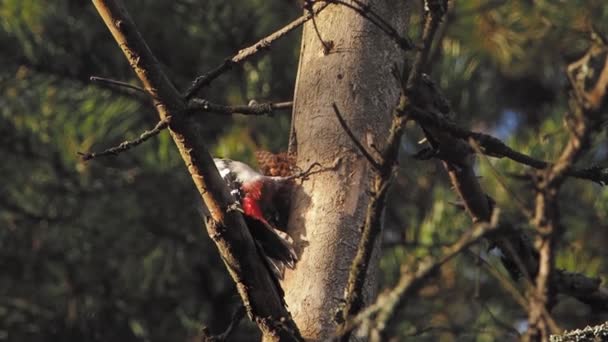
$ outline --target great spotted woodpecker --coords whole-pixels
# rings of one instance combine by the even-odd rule
[[[266,176],[256,171],[245,163],[228,159],[221,159],[215,158],[214,162],[221,176],[228,186],[243,214],[245,221],[262,257],[277,278],[282,279],[285,267],[293,269],[297,260],[297,256],[293,248],[291,239],[288,234],[278,228],[285,228],[289,209],[289,200],[293,183],[293,177]]]

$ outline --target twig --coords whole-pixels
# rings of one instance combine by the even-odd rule
[[[285,35],[299,27],[319,13],[329,5],[327,4],[321,4],[313,9],[313,11],[309,12],[277,31],[262,39],[253,45],[243,49],[233,56],[228,58],[221,64],[214,69],[203,75],[196,78],[191,85],[186,91],[184,95],[185,99],[190,99],[202,88],[209,85],[214,80],[222,74],[230,69],[235,65],[242,63],[264,49],[268,49],[273,42],[285,36]]]
[[[306,180],[311,175],[331,170],[335,170],[341,161],[341,157],[337,157],[332,164],[332,165],[324,167],[319,163],[317,162],[312,163],[305,171],[302,171],[290,176],[285,177],[284,180],[290,180],[297,179]],[[319,169],[313,171],[314,167],[319,167]]]
[[[482,307],[488,314],[494,323],[501,328],[513,335],[519,337],[521,336],[521,333],[514,327],[509,323],[504,321],[495,315],[487,304],[486,302],[481,301],[479,302]]]
[[[481,265],[489,272],[492,277],[497,280],[500,284],[522,308],[526,312],[529,307],[528,302],[524,296],[517,288],[512,281],[500,272],[492,265],[487,261],[470,252],[467,254],[476,260],[481,261]],[[543,309],[541,313],[547,322],[551,325],[553,330],[559,330],[559,327],[547,309]],[[527,289],[532,289],[534,286],[528,277],[523,277],[524,282]],[[582,277],[576,279],[582,283],[587,282],[587,278]],[[564,281],[554,281],[555,284],[564,283]],[[520,267],[525,270],[521,265]]]
[[[524,296],[517,288],[512,281],[500,272],[492,265],[489,262],[482,258],[477,258],[477,256],[469,252],[469,255],[477,260],[480,260],[482,265],[487,270],[490,275],[496,279],[499,283],[511,296],[522,308],[523,310],[527,311],[529,308],[529,304]],[[558,326],[550,314],[547,310],[542,310],[541,314],[542,314],[552,327],[553,330],[559,330]],[[527,289],[533,289],[533,284],[526,278],[524,278],[526,285]]]
[[[334,45],[333,41],[326,41],[323,39],[318,27],[316,20],[313,14],[312,19],[312,24],[316,35],[320,42],[323,47],[324,54],[326,55],[330,53]],[[305,0],[304,3],[304,9],[310,14],[312,14],[313,8],[315,4],[315,1],[311,0]]]
[[[497,169],[492,165],[487,156],[488,155],[483,154],[480,147],[474,139],[469,139],[469,143],[478,154],[482,155],[484,160],[488,166],[493,175],[496,180],[500,185],[507,193],[510,197],[514,199],[516,204],[518,208],[526,217],[526,218],[531,219],[533,215],[530,211],[526,206],[524,201],[504,182],[503,178]]]
[[[145,90],[143,88],[121,81],[100,77],[95,76],[91,76],[90,81],[109,85],[113,86],[126,88],[134,90],[140,92],[144,94],[147,94]]]
[[[117,146],[110,148],[100,152],[92,152],[86,153],[78,152],[78,153],[83,161],[87,161],[99,157],[108,156],[113,155],[114,156],[126,151],[141,144],[150,138],[159,134],[165,129],[169,126],[170,121],[171,117],[166,117],[158,122],[153,129],[143,132],[137,139],[133,140],[128,140],[123,142]]]
[[[345,325],[344,331],[351,331],[364,322],[370,321],[370,324],[369,329],[371,333],[372,340],[380,338],[389,321],[392,319],[397,309],[408,296],[420,288],[441,266],[478,241],[487,234],[496,230],[498,226],[498,212],[494,218],[493,223],[482,223],[474,225],[474,227],[462,235],[458,241],[445,249],[441,256],[436,258],[428,257],[419,262],[416,271],[403,270],[397,284],[390,290],[378,296],[376,302],[362,311],[356,316],[348,321]],[[371,321],[374,316],[373,323]]]
[[[53,64],[43,60],[36,62],[23,59],[24,60],[14,61],[18,66],[25,66],[29,69],[37,73],[55,77],[58,77],[78,83],[79,86],[83,85],[87,86],[91,84],[90,75],[85,73],[85,68],[74,74],[75,69],[74,68],[68,70],[61,67],[50,65]],[[119,87],[104,83],[95,83],[96,86],[102,89],[108,89],[119,95],[126,97],[146,105],[149,103],[149,97],[139,93],[138,91],[132,91]],[[6,69],[17,67],[14,65],[4,64]],[[0,77],[0,82],[4,80]]]
[[[398,149],[401,136],[402,135],[405,118],[399,115],[395,115],[393,121],[385,150],[383,152],[382,163],[376,171],[371,186],[372,195],[366,211],[366,218],[360,240],[358,244],[357,251],[351,267],[345,293],[345,305],[342,311],[342,316],[345,323],[351,317],[359,312],[363,306],[363,299],[362,295],[368,268],[374,246],[377,238],[382,231],[381,218],[385,205],[385,198],[389,187],[392,174],[397,161]],[[343,323],[339,329],[341,337],[341,341],[348,341],[351,333]]]
[[[529,304],[525,297],[517,288],[509,278],[504,275],[491,264],[483,258],[479,258],[473,253],[469,252],[467,254],[479,261],[481,261],[481,265],[487,270],[489,274],[497,280],[504,290],[506,290],[520,307],[524,310],[529,310]],[[552,327],[553,330],[559,330],[558,326],[548,311],[545,308],[541,313]],[[527,288],[532,289],[534,285],[526,278],[524,278]],[[578,279],[584,281],[586,280],[580,279]]]
[[[471,252],[466,253],[476,260],[480,262],[483,267],[487,270],[490,275],[496,279],[503,288],[503,289],[507,291],[515,301],[515,302],[521,306],[523,310],[528,310],[528,304],[524,296],[510,280],[510,279],[505,276],[484,259],[479,257]]]
[[[335,103],[332,103],[333,109],[340,124],[343,129],[352,141],[362,154],[376,170],[380,170],[381,166],[378,162],[367,150],[362,144],[355,136],[354,134],[348,126]]]
[[[192,110],[220,114],[230,115],[234,114],[251,115],[272,115],[275,110],[286,110],[292,108],[293,102],[264,103],[258,104],[241,105],[231,106],[216,104],[204,99],[194,98],[189,101],[188,108]]]
[[[411,71],[408,77],[405,91],[410,92],[418,85],[418,81],[425,69],[428,60],[429,52],[432,46],[433,39],[445,12],[448,9],[441,6],[433,6],[429,5],[429,0],[425,0],[425,22],[422,37],[422,49],[417,54],[412,65]],[[445,0],[438,0],[439,4]]]
[[[371,9],[370,5],[365,4],[360,1],[353,1],[357,6],[342,0],[318,0],[328,3],[338,4],[346,7],[354,11],[369,21],[389,37],[404,51],[408,51],[414,48],[415,46],[409,37],[400,35],[398,31],[394,28],[383,18]]]

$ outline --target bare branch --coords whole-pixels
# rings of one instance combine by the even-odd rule
[[[234,114],[251,115],[257,116],[258,115],[272,115],[275,110],[288,110],[292,108],[293,102],[263,103],[259,104],[255,103],[244,105],[230,106],[212,103],[204,99],[194,98],[189,101],[188,109],[193,110],[210,113],[230,115]]]
[[[5,64],[4,67],[6,70],[16,67],[24,66],[37,73],[52,77],[53,78],[59,78],[71,81],[77,83],[78,85],[89,86],[91,80],[89,74],[85,74],[86,70],[83,70],[71,68],[69,71],[60,66],[54,65],[45,60],[41,60],[37,62],[25,59],[21,59],[13,65],[9,64]],[[149,101],[149,97],[137,91],[128,90],[123,87],[118,87],[105,83],[96,82],[94,85],[101,89],[108,89],[117,94],[138,102],[144,105],[148,105]]]
[[[492,265],[482,258],[480,258],[476,255],[471,252],[468,253],[472,257],[481,262],[481,265],[487,270],[490,275],[496,279],[504,290],[508,292],[518,305],[524,310],[528,310],[528,304],[526,298],[512,282],[509,278],[500,272]]]
[[[362,154],[370,163],[376,170],[380,170],[381,166],[371,154],[367,150],[362,144],[355,136],[348,126],[341,114],[336,104],[333,102],[333,108],[337,118],[341,126],[344,130],[346,134],[350,137],[352,141]]]
[[[129,140],[123,142],[117,146],[110,148],[100,152],[90,152],[86,153],[78,152],[84,162],[98,157],[109,156],[115,156],[141,144],[147,140],[161,133],[165,129],[169,126],[171,117],[166,117],[158,122],[153,129],[143,132],[137,139],[129,141]]]
[[[395,115],[387,141],[387,145],[383,153],[382,164],[380,164],[372,181],[371,187],[372,195],[366,213],[366,217],[361,238],[358,244],[357,253],[353,260],[345,293],[345,305],[342,311],[342,316],[345,323],[352,316],[357,314],[364,305],[362,295],[366,276],[375,243],[382,230],[381,218],[385,205],[385,199],[390,183],[394,167],[397,161],[398,147],[402,135],[405,118],[399,115]],[[340,328],[341,341],[348,341],[351,331],[344,328],[346,327],[343,323]]]
[[[413,43],[409,37],[400,35],[398,31],[394,28],[383,18],[374,11],[372,9],[371,5],[365,4],[358,0],[352,1],[354,5],[349,2],[341,0],[319,0],[316,2],[323,2],[341,5],[350,9],[356,12],[361,16],[369,21],[389,37],[404,51],[409,51],[415,47]]]
[[[323,50],[325,55],[329,54],[334,46],[334,42],[332,41],[326,41],[323,39],[321,34],[318,28],[316,20],[315,19],[313,15],[311,22],[312,20],[312,25],[315,32],[319,41],[323,47]],[[304,9],[310,14],[312,13],[314,5],[315,5],[315,1],[311,0],[305,0],[304,3]]]
[[[430,111],[418,107],[412,106],[406,115],[423,125],[437,128],[438,130],[446,132],[457,138],[465,140],[473,139],[483,153],[491,157],[501,158],[505,157],[519,163],[538,169],[545,169],[551,166],[551,163],[533,158],[510,148],[499,139],[488,134],[466,130],[449,121],[443,120]],[[608,183],[608,168],[594,166],[594,167],[583,169],[572,168],[564,171],[564,175],[576,178],[590,180],[598,183],[604,185]]]
[[[527,341],[544,341],[549,339],[551,333],[557,333],[542,315],[542,311],[552,306],[555,300],[555,290],[551,283],[555,269],[555,251],[557,244],[563,233],[564,229],[560,222],[560,213],[558,201],[558,194],[568,172],[582,155],[588,150],[592,135],[600,126],[591,124],[597,117],[596,115],[605,102],[606,90],[608,82],[608,59],[606,55],[608,48],[603,42],[594,42],[583,57],[568,67],[568,75],[573,89],[570,104],[572,114],[568,119],[571,132],[570,138],[556,162],[546,169],[539,172],[536,178],[535,216],[533,221],[538,233],[536,241],[540,255],[538,273],[536,277],[535,288],[530,297],[530,307],[528,320],[529,328],[526,337]],[[603,63],[589,62],[595,55],[603,55]],[[595,80],[595,84],[588,81]]]
[[[516,204],[518,208],[528,219],[532,219],[532,214],[525,204],[524,200],[519,197],[509,186],[505,183],[503,178],[497,169],[490,162],[488,157],[482,152],[480,147],[474,139],[469,139],[469,143],[477,153],[483,156],[483,158],[491,172],[493,173],[494,177],[500,185],[510,197],[514,199]]]
[[[422,49],[417,54],[412,65],[410,74],[408,76],[407,82],[405,86],[405,91],[412,91],[417,86],[420,77],[425,71],[426,65],[428,62],[429,52],[432,46],[433,40],[438,27],[447,9],[447,0],[441,0],[433,1],[439,4],[446,2],[441,6],[433,6],[429,5],[429,0],[424,1],[425,10],[424,27],[422,35]]]
[[[299,27],[319,13],[329,5],[327,4],[320,4],[312,10],[279,30],[262,39],[253,45],[243,49],[233,56],[228,58],[221,64],[214,69],[203,75],[196,78],[190,87],[186,91],[184,96],[187,100],[191,98],[201,89],[207,86],[220,75],[229,70],[234,66],[242,63],[264,49],[268,49],[273,42],[285,36],[285,35]]]
[[[345,331],[351,331],[366,321],[367,323],[368,332],[372,340],[378,341],[387,340],[382,336],[385,329],[397,310],[410,295],[416,291],[444,264],[459,254],[478,241],[487,234],[496,230],[498,226],[498,215],[496,213],[493,224],[485,223],[477,224],[471,229],[462,235],[459,240],[450,246],[445,248],[441,256],[436,258],[428,257],[418,263],[414,271],[404,268],[396,285],[391,289],[378,296],[376,302],[362,311],[355,317],[349,320],[345,325]]]
[[[144,94],[146,94],[146,92],[143,88],[124,82],[107,78],[99,77],[95,76],[91,76],[90,81],[108,85],[113,86],[126,88],[134,90]]]

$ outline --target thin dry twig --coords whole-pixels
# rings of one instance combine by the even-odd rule
[[[332,106],[338,120],[341,126],[346,133],[350,138],[351,140],[359,150],[362,154],[368,161],[376,170],[380,170],[381,166],[379,162],[373,157],[356,137],[345,121],[338,108],[334,102]]]
[[[513,283],[512,280],[499,271],[485,259],[481,258],[471,252],[467,253],[467,254],[479,261],[481,261],[481,265],[485,268],[488,273],[497,280],[503,289],[508,292],[511,296],[520,306],[526,312],[529,308],[529,304],[525,297]],[[559,328],[555,321],[547,310],[543,310],[542,314],[548,322],[552,325],[554,330],[559,330]],[[526,288],[532,289],[533,285],[530,280],[524,278],[526,283]]]
[[[231,106],[213,103],[204,99],[194,98],[189,101],[188,108],[192,111],[200,111],[210,113],[230,115],[234,114],[251,115],[272,115],[277,110],[288,110],[292,108],[294,102],[263,103],[257,104],[258,103],[253,103],[246,105],[241,105]]]
[[[165,129],[169,126],[171,117],[166,117],[158,122],[153,129],[143,132],[137,139],[133,140],[128,140],[123,142],[117,146],[115,146],[100,152],[87,152],[89,153],[78,152],[78,153],[83,161],[88,161],[99,157],[110,156],[115,156],[121,153],[129,150],[141,144],[147,140],[161,133]]]
[[[385,205],[385,200],[397,159],[398,148],[403,129],[404,117],[396,115],[393,120],[387,144],[382,157],[382,163],[376,173],[372,181],[371,187],[372,195],[366,211],[366,217],[362,234],[357,248],[357,252],[353,260],[345,293],[345,304],[341,314],[344,322],[339,329],[340,341],[348,341],[350,337],[351,331],[346,328],[345,323],[351,317],[359,312],[364,305],[362,294],[367,272],[375,243],[382,230],[381,218]]]
[[[89,81],[105,84],[112,86],[126,88],[131,89],[144,94],[147,94],[145,90],[142,88],[138,86],[125,82],[112,79],[95,76],[91,76]]]
[[[323,46],[323,50],[325,55],[329,54],[334,46],[334,45],[333,41],[327,41],[323,39],[320,31],[319,30],[316,20],[313,15],[311,20],[312,22],[313,28],[322,46]],[[311,0],[305,0],[303,8],[309,13],[313,13],[313,8],[315,4],[315,1]]]
[[[478,154],[483,156],[483,159],[499,184],[506,191],[509,196],[515,200],[515,203],[520,211],[527,217],[525,218],[531,219],[533,215],[530,211],[526,206],[524,201],[505,183],[503,177],[496,168],[492,165],[487,156],[482,152],[480,147],[474,139],[469,139],[469,143]]]
[[[447,7],[439,5],[437,6],[431,6],[428,0],[425,0],[424,28],[422,34],[422,48],[417,54],[412,65],[405,87],[405,92],[411,92],[414,88],[418,86],[419,79],[425,71],[426,65],[428,62],[429,53],[437,30],[442,19],[446,12]],[[435,2],[441,3],[446,0],[439,0]]]
[[[502,319],[492,312],[489,306],[486,302],[482,301],[477,302],[480,304],[483,309],[490,317],[493,322],[499,327],[503,329],[503,330],[516,337],[520,337],[521,333],[509,322],[507,322]]]
[[[409,37],[403,36],[383,18],[372,9],[371,5],[365,4],[358,0],[350,2],[339,0],[319,0],[316,2],[323,2],[337,4],[353,10],[361,16],[369,21],[389,37],[404,51],[408,51],[414,48],[415,46]]]
[[[462,252],[488,234],[495,231],[498,226],[498,219],[499,215],[497,211],[491,223],[481,223],[474,225],[474,227],[462,235],[457,242],[445,248],[440,257],[428,257],[420,261],[414,271],[404,269],[396,285],[391,289],[379,295],[375,303],[369,306],[345,323],[344,331],[351,331],[360,325],[367,323],[368,332],[371,338],[376,341],[383,340],[383,332],[394,315],[398,307],[403,304],[404,300],[411,294],[418,290],[441,266]]]
[[[524,310],[528,310],[528,304],[526,299],[524,295],[517,288],[508,277],[503,274],[499,271],[492,265],[486,260],[478,256],[471,252],[466,253],[469,255],[481,264],[491,276],[495,278],[503,288],[504,290],[508,292],[515,301]]]
[[[302,181],[308,180],[308,177],[312,175],[336,169],[342,161],[342,157],[337,157],[329,166],[324,166],[317,162],[312,163],[306,170],[298,172],[290,176],[283,178],[286,180],[292,180],[299,179]],[[318,169],[314,170],[315,167],[318,167]]]
[[[234,66],[242,63],[255,55],[261,51],[269,48],[274,42],[302,25],[325,9],[330,4],[320,4],[311,11],[293,21],[289,24],[271,34],[252,45],[239,51],[237,54],[224,60],[224,62],[212,70],[205,74],[196,78],[191,85],[186,91],[184,96],[187,100],[191,98],[201,89],[209,85],[214,80],[225,72],[229,70]]]

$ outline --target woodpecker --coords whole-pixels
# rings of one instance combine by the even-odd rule
[[[215,164],[221,176],[228,186],[243,214],[245,221],[262,257],[277,278],[282,279],[285,267],[293,269],[297,260],[296,254],[293,248],[292,241],[288,234],[281,230],[285,228],[289,209],[289,201],[291,190],[294,184],[292,177],[265,176],[246,164],[238,161],[214,158]]]

